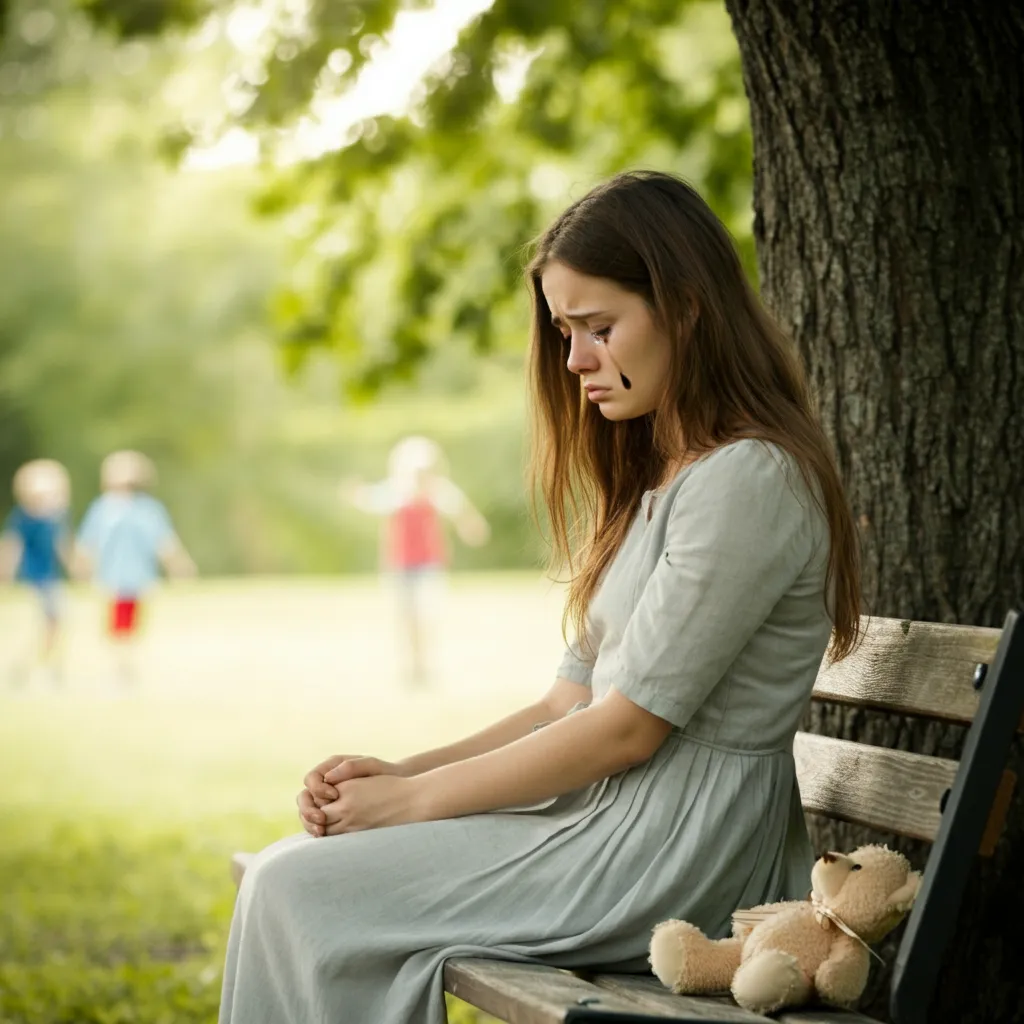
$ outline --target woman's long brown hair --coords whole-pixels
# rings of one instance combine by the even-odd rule
[[[534,420],[531,494],[542,493],[551,526],[554,565],[569,567],[569,591],[563,626],[571,621],[578,636],[585,639],[585,614],[604,572],[622,544],[645,490],[656,487],[671,466],[742,438],[755,438],[776,444],[792,455],[827,521],[830,537],[826,584],[833,629],[830,656],[836,662],[853,650],[859,634],[860,592],[859,552],[855,527],[830,446],[817,419],[804,372],[794,348],[751,289],[729,234],[696,191],[678,178],[658,172],[629,172],[615,177],[569,207],[538,241],[526,273],[534,304],[530,364]],[[670,374],[660,407],[646,417],[609,422],[582,395],[578,377],[566,368],[564,342],[541,290],[541,273],[553,259],[583,274],[608,279],[646,299],[655,321],[673,340]]]

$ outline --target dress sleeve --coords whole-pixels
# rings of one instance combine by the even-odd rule
[[[465,508],[467,501],[465,494],[455,483],[447,478],[436,478],[432,483],[431,499],[436,509],[442,514],[448,517],[455,517]]]
[[[380,515],[390,515],[397,511],[401,504],[401,500],[396,487],[388,478],[374,483],[360,484],[352,501],[353,505],[361,511],[371,514]]]
[[[566,650],[555,676],[590,687],[594,664],[594,656],[584,651],[578,640],[574,639],[567,644]]]
[[[721,449],[691,471],[678,490],[671,509],[663,552],[629,621],[609,672],[608,683],[636,704],[682,729],[780,600],[793,585],[816,551],[814,520],[816,508],[795,464],[778,450],[748,439]]]

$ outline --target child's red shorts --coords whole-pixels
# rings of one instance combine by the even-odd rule
[[[134,598],[118,598],[112,602],[110,612],[110,632],[116,636],[126,636],[134,633],[138,620],[138,600]]]

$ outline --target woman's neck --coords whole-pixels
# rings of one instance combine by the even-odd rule
[[[700,457],[700,453],[691,453],[689,452],[681,456],[670,460],[666,465],[656,488],[658,490],[663,489],[669,485],[681,471],[694,462]]]

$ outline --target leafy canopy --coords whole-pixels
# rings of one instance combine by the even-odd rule
[[[559,209],[597,181],[627,167],[654,166],[675,171],[694,181],[736,236],[750,272],[754,265],[750,225],[750,136],[738,54],[723,6],[709,0],[594,0],[583,5],[567,0],[500,0],[466,23],[453,50],[434,65],[404,111],[368,118],[324,140],[313,157],[281,166],[299,137],[342,97],[381,49],[397,18],[414,17],[423,4],[378,0],[279,0],[259,6],[265,23],[235,62],[232,107],[241,124],[260,137],[269,181],[258,202],[261,213],[294,215],[302,223],[288,280],[273,307],[289,365],[299,367],[311,349],[327,347],[342,361],[351,392],[370,395],[392,380],[409,379],[440,345],[462,345],[478,354],[523,344],[524,304],[519,279],[524,246]],[[226,26],[240,6],[206,0],[78,0],[94,17],[126,37],[212,20]]]

